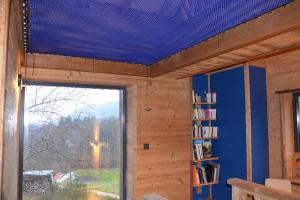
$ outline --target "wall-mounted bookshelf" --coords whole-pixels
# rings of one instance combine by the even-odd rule
[[[205,200],[209,199],[220,200],[231,200],[231,191],[226,183],[229,178],[236,177],[243,179],[247,179],[257,183],[264,184],[265,180],[268,176],[268,140],[266,94],[266,78],[265,69],[256,67],[246,66],[218,72],[210,74],[203,74],[192,77],[192,83],[193,89],[197,94],[194,93],[194,97],[198,96],[192,105],[194,114],[196,109],[216,109],[216,113],[215,120],[204,120],[194,118],[191,123],[193,131],[191,135],[192,148],[194,151],[194,144],[199,144],[203,141],[211,141],[211,157],[217,157],[220,159],[214,160],[205,160],[195,158],[191,165],[193,167],[192,172],[193,180],[199,179],[192,183],[193,200]],[[207,163],[215,164],[220,167],[219,180],[203,182],[199,176],[200,167],[205,167]],[[217,127],[217,134],[214,135],[207,132],[203,134],[203,127],[210,127],[208,126]],[[212,91],[216,91],[215,96],[215,101],[208,101],[206,95]]]
[[[197,160],[193,160],[193,163],[201,162],[208,161],[217,160],[220,158],[218,157],[213,157],[209,158],[204,158]]]
[[[195,185],[192,186],[194,187],[198,187],[209,186],[219,184],[219,182],[212,182],[210,183],[206,183]]]
[[[193,116],[192,143],[192,175],[193,181],[192,186],[198,193],[202,193],[202,187],[209,187],[209,199],[212,199],[212,187],[219,183],[220,164],[214,163],[220,159],[213,154],[213,150],[212,141],[219,139],[218,132],[218,127],[214,124],[217,120],[217,111],[215,108],[217,101],[217,92],[210,92],[210,87],[208,87],[208,91],[204,91],[202,94],[198,94],[195,90],[192,91],[193,111]],[[210,86],[209,80],[208,78],[208,86]]]
[[[219,137],[193,137],[192,140],[212,140],[219,139]]]

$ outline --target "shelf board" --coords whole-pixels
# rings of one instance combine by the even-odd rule
[[[206,121],[216,121],[218,119],[193,119],[193,121],[197,122]]]
[[[215,105],[216,103],[200,102],[196,102],[198,103],[194,103],[192,104],[196,106],[199,105]]]
[[[192,140],[210,140],[219,139],[219,137],[193,137]]]
[[[206,161],[217,160],[220,158],[218,157],[213,157],[209,158],[205,158],[198,160],[193,160],[192,162],[194,163]]]
[[[193,185],[193,187],[199,187],[212,185],[219,184],[219,182],[208,182],[210,183],[205,183],[197,185]]]

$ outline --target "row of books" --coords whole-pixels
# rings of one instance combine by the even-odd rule
[[[193,160],[200,160],[204,158],[209,158],[213,157],[212,150],[212,145],[211,141],[199,140],[197,140],[197,143],[194,143],[193,148]]]
[[[202,167],[198,167],[195,165],[193,165],[193,184],[196,185],[212,183],[216,183],[219,182],[220,165],[218,164],[212,163],[210,164],[206,164]]]
[[[208,92],[210,93],[205,93],[205,98],[203,102],[208,103],[216,103],[217,101],[217,96],[216,92]],[[201,100],[201,96],[198,96],[196,92],[193,89],[192,91],[192,97],[193,103],[198,103],[202,102]]]
[[[218,137],[218,127],[204,126],[200,126],[195,123],[193,127],[193,137],[197,138],[198,137],[205,138]]]
[[[194,119],[197,120],[215,120],[216,118],[216,109],[206,109],[194,108]]]

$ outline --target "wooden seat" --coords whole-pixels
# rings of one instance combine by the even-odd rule
[[[278,179],[270,179],[270,178],[265,180],[265,184],[268,188],[269,187],[276,189],[283,190],[288,192],[292,192],[292,185],[290,180]]]
[[[142,197],[142,200],[167,200],[167,199],[155,193],[149,193],[151,194],[147,194]]]

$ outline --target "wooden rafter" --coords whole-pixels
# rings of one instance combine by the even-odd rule
[[[189,49],[183,51],[167,59],[161,61],[155,64],[151,68],[151,77],[156,77],[200,62],[239,49],[243,48],[256,43],[260,42],[287,32],[289,32],[300,28],[300,0],[295,0],[294,2],[285,7],[280,8],[271,13],[266,14],[257,19],[251,21],[236,28],[234,28],[227,32],[222,33]]]

